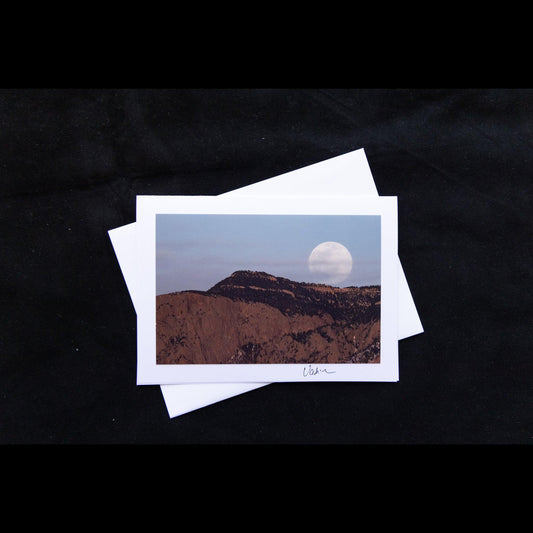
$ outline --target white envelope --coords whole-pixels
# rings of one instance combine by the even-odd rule
[[[358,195],[378,195],[377,190],[363,148],[338,156],[220,195],[245,196],[269,195],[290,196],[314,195],[335,196]],[[210,384],[189,384],[161,385],[161,389],[168,413],[171,418],[266,385],[268,383],[214,383]],[[108,231],[108,233],[135,309],[139,285],[143,283],[142,272],[137,272],[136,222]],[[399,259],[398,260],[398,307],[398,340],[424,332]]]

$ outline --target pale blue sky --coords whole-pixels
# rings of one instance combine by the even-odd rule
[[[380,284],[380,242],[381,221],[379,216],[340,215],[205,215],[157,214],[156,219],[156,294],[187,290],[207,290],[211,287],[237,270],[256,270],[302,282],[324,282],[309,271],[308,258],[312,250],[323,241],[335,241],[345,246],[351,253],[353,262],[352,274],[338,286],[357,286]]]

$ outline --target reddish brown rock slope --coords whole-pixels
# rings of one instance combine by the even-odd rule
[[[380,316],[380,288],[376,286],[340,288],[314,284],[300,283],[261,272],[238,271],[206,292],[186,291],[157,296],[157,360],[158,364],[195,363],[379,363]]]

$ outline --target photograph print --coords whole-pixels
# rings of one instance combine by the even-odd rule
[[[336,364],[375,365],[381,361],[381,215],[155,214],[156,365]]]

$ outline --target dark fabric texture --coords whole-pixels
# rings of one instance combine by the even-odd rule
[[[0,91],[0,264],[0,444],[528,444],[532,442],[532,203],[533,90],[519,89],[4,89]],[[379,193],[399,197],[399,256],[426,332],[400,342],[400,381],[396,383],[275,383],[169,420],[159,386],[136,386],[136,318],[107,230],[135,221],[136,194],[216,195],[359,148],[365,150]]]

